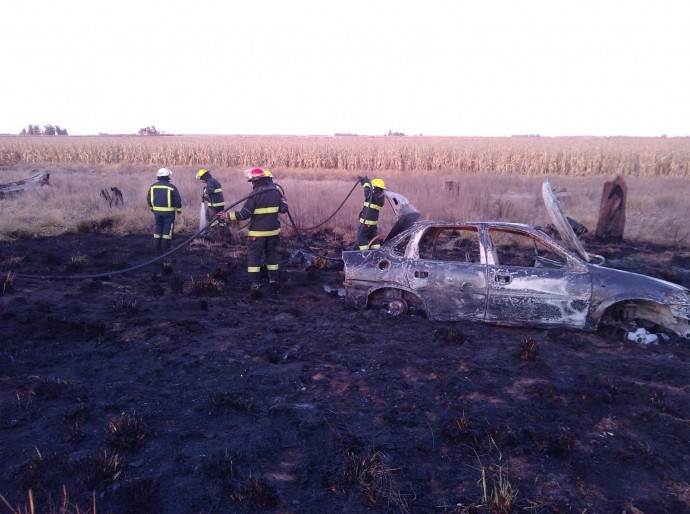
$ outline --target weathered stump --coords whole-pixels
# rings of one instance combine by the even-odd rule
[[[103,189],[101,191],[101,195],[109,205],[109,207],[120,205],[124,205],[124,201],[123,196],[119,188],[115,187],[110,187],[110,191]]]
[[[461,189],[461,185],[460,181],[452,180],[448,180],[443,182],[443,191],[449,192],[455,194],[460,194]]]
[[[0,199],[16,196],[27,190],[37,186],[50,185],[49,179],[51,174],[47,172],[37,172],[29,178],[5,184],[0,184]]]
[[[627,185],[622,177],[618,176],[615,180],[606,182],[603,189],[595,235],[596,238],[617,241],[622,240],[626,218],[625,211],[625,206],[627,198]]]

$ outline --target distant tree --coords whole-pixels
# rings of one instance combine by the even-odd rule
[[[68,131],[65,129],[63,129],[57,125],[46,125],[43,130],[37,125],[29,124],[26,128],[22,128],[18,134],[23,136],[27,135],[31,136],[40,135],[47,135],[51,136],[53,135],[64,136],[68,135]]]
[[[389,130],[387,135],[390,136],[406,136],[406,134],[402,132],[396,132]]]
[[[161,134],[156,128],[153,124],[152,126],[150,126],[139,129],[138,134],[139,135],[144,135],[148,136],[155,135],[159,135]]]

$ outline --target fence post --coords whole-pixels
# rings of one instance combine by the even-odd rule
[[[618,175],[615,180],[604,183],[595,235],[596,239],[606,239],[616,241],[622,240],[626,218],[625,210],[625,206],[627,198],[627,186],[624,179]]]

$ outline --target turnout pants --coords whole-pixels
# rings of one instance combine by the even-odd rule
[[[369,246],[370,241],[374,239],[377,235],[378,229],[376,225],[366,225],[360,223],[357,236],[356,247],[355,249],[361,250],[365,250],[369,248],[379,248],[380,244],[378,241],[370,247]]]
[[[175,212],[154,212],[154,235],[155,247],[158,249],[162,248],[166,249],[170,248],[173,236],[175,215]]]
[[[273,283],[277,281],[279,269],[279,261],[277,249],[279,242],[279,236],[258,237],[254,236],[250,236],[247,240],[248,268],[249,279],[253,283],[259,283],[261,275],[261,271],[262,261],[265,262],[268,273],[269,281]]]

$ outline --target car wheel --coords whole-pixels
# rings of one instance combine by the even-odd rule
[[[395,298],[390,300],[388,304],[388,311],[391,315],[396,316],[401,316],[406,314],[408,310],[408,304],[404,299],[400,298]]]

